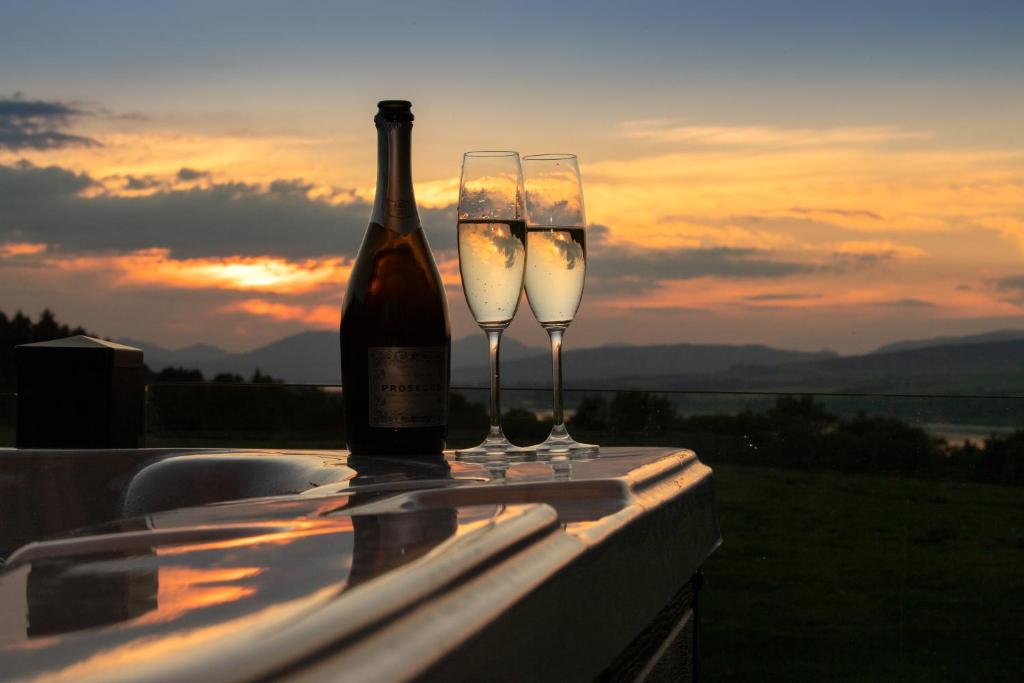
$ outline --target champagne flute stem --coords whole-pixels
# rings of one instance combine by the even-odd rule
[[[561,358],[562,346],[562,339],[565,328],[560,325],[547,328],[551,344],[552,362],[553,413],[553,432],[564,432],[564,423]]]
[[[502,435],[501,421],[499,347],[502,329],[484,329],[488,339],[489,351],[490,387],[490,436],[497,437]]]

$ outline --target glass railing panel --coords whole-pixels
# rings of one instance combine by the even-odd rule
[[[151,447],[174,446],[204,447],[342,448],[344,442],[340,387],[308,385],[180,382],[148,385],[146,393],[146,445]]]
[[[665,445],[692,448],[709,464],[721,463],[898,474],[906,476],[1006,484],[1024,483],[1024,433],[1024,397],[875,395],[859,394],[777,394],[757,392],[665,392],[634,390],[571,390],[566,392],[566,420],[572,434],[580,440],[607,445]],[[341,390],[338,386],[183,382],[150,385],[147,390],[147,444],[151,446],[340,447],[344,444]],[[520,445],[543,440],[551,426],[550,391],[539,389],[507,389],[502,394],[504,431]],[[487,429],[487,389],[459,387],[452,390],[449,419],[449,445],[455,448],[476,444]]]

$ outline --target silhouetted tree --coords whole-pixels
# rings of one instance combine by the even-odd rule
[[[601,394],[587,394],[580,401],[573,415],[568,421],[568,426],[573,429],[580,429],[592,432],[600,432],[610,430],[608,403]]]
[[[456,434],[460,433],[473,434],[479,433],[481,429],[486,429],[488,422],[488,413],[482,404],[469,401],[462,393],[452,392],[449,398],[449,431]]]
[[[843,469],[860,469],[865,471],[898,473],[907,476],[933,476],[939,474],[944,456],[941,447],[943,442],[929,435],[925,431],[894,418],[883,416],[868,416],[862,413],[851,420],[839,421],[826,443],[827,450],[822,454],[827,466]]]
[[[205,380],[201,371],[194,369],[188,369],[174,366],[170,366],[162,369],[155,377],[157,382],[204,382]]]
[[[57,322],[52,312],[48,309],[44,309],[36,322],[33,326],[33,338],[38,340],[59,338],[62,336],[70,336],[66,334],[62,335],[62,331],[61,327]],[[63,332],[68,331],[65,325]]]
[[[34,341],[48,341],[43,339],[32,339],[32,326],[31,319],[24,315],[21,310],[18,310],[12,320],[13,344],[19,344],[30,343]]]
[[[608,412],[613,431],[619,434],[652,433],[663,433],[674,428],[677,416],[671,401],[666,395],[647,392],[617,392],[610,402]]]
[[[533,412],[520,408],[515,408],[503,413],[502,420],[503,429],[510,439],[515,439],[524,443],[534,443],[542,441],[547,435],[550,430],[550,423],[542,422]]]
[[[250,379],[250,383],[280,384],[284,383],[284,381],[263,373],[258,367],[253,373]]]
[[[821,461],[822,454],[828,452],[824,442],[826,435],[838,423],[838,417],[828,412],[810,396],[795,397],[781,396],[765,416],[766,432],[762,432],[753,442],[758,449],[763,449],[762,456],[785,461],[790,464],[812,467],[825,464]]]
[[[984,440],[984,448],[980,449],[969,442],[952,452],[950,458],[959,462],[973,474],[973,478],[983,482],[1020,485],[1024,484],[1024,430],[1018,430],[1009,434],[992,436]]]

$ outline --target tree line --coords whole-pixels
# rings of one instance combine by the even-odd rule
[[[918,478],[936,478],[1024,486],[1024,430],[988,437],[979,444],[971,441],[952,443],[896,418],[862,412],[848,418],[831,413],[809,396],[779,396],[771,408],[762,411],[746,410],[733,414],[679,415],[668,396],[645,392],[618,392],[609,398],[600,393],[584,396],[568,426],[581,441],[598,440],[609,445],[659,442],[665,445],[682,445],[697,451],[706,463],[725,462],[740,464],[881,473]]]

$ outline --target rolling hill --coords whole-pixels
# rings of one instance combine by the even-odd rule
[[[610,379],[608,383],[615,386],[660,389],[723,391],[749,390],[878,393],[1024,395],[1024,340],[959,344],[918,348],[906,350],[774,365],[738,365],[716,374],[683,373],[653,377],[632,373]]]
[[[209,379],[219,373],[232,373],[248,377],[257,369],[264,373],[293,383],[340,384],[340,365],[338,333],[329,331],[309,331],[286,337],[270,344],[247,352],[231,353],[217,347],[200,344],[172,350],[148,342],[121,338],[120,342],[144,350],[146,364],[155,371],[171,366],[199,369]],[[487,344],[483,333],[453,340],[452,351],[453,373],[466,366],[475,366],[487,360]],[[508,361],[530,356],[547,357],[545,348],[526,346],[510,338],[502,341],[502,359]]]
[[[1008,330],[954,339],[957,343],[940,344],[941,339],[893,343],[867,354],[841,357],[831,351],[801,352],[756,345],[679,344],[643,346],[621,345],[566,350],[563,361],[566,386],[577,389],[630,388],[723,391],[741,390],[940,394],[1024,394],[1024,339],[1002,339],[1017,333]],[[133,340],[120,340],[145,350],[147,363],[156,371],[169,364],[200,369],[208,379],[224,371],[249,377],[255,369],[290,382],[336,384],[340,382],[337,333],[314,330],[294,335],[248,352],[232,353],[203,344],[172,350]],[[502,383],[508,387],[548,387],[550,382],[550,360],[546,349],[524,345],[510,338],[502,343]],[[483,334],[453,340],[452,383],[457,386],[487,386],[486,343]]]
[[[612,378],[627,376],[654,378],[670,375],[708,375],[729,370],[738,365],[755,365],[769,367],[800,361],[822,360],[837,357],[834,352],[824,351],[812,353],[777,349],[758,345],[712,345],[674,344],[646,346],[609,346],[568,350],[563,353],[563,376],[566,383],[576,387],[587,386],[613,386]],[[550,357],[546,354],[513,360],[509,358],[502,363],[503,384],[510,387],[546,386],[550,383],[551,364]],[[487,370],[484,365],[475,367],[455,368],[453,374],[453,384],[471,386],[486,386]]]
[[[1024,340],[1024,330],[1005,329],[980,334],[963,336],[945,336],[927,339],[899,341],[884,345],[871,352],[873,354],[881,354],[932,347],[996,342],[1020,340]]]

